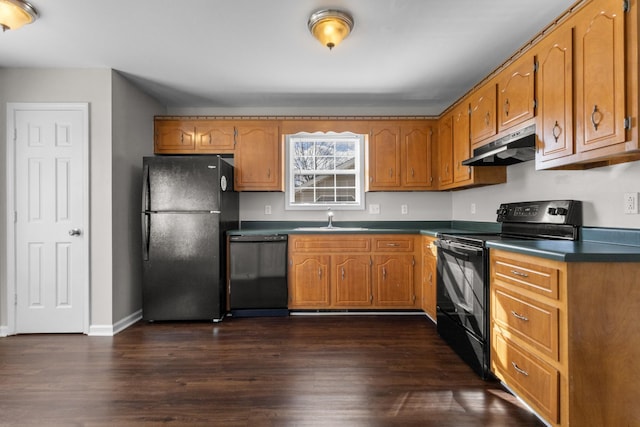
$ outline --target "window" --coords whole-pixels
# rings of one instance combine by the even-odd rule
[[[286,136],[287,162],[287,168],[286,209],[324,209],[328,208],[343,209],[364,209],[363,164],[364,135],[358,135],[351,133],[300,133]]]

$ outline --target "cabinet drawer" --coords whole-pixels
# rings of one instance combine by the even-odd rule
[[[351,252],[369,252],[371,249],[371,240],[367,237],[363,237],[360,235],[353,235],[347,236],[343,235],[339,237],[323,236],[298,236],[292,235],[289,239],[289,246],[291,251],[298,252],[342,253]]]
[[[500,287],[495,287],[492,293],[493,298],[491,302],[492,318],[496,325],[502,332],[518,338],[538,349],[542,354],[558,361],[559,350],[558,345],[559,337],[558,308],[518,295]]]
[[[376,252],[414,252],[414,238],[411,236],[404,237],[394,236],[380,236],[373,238],[373,250]]]
[[[555,299],[558,299],[558,292],[559,270],[556,268],[529,263],[519,260],[514,260],[498,257],[492,257],[491,263],[492,267],[492,281],[497,280]]]
[[[512,342],[494,331],[492,349],[492,365],[494,372],[505,381],[505,383],[529,403],[546,419],[554,423],[559,421],[559,372],[541,360],[529,355]]]

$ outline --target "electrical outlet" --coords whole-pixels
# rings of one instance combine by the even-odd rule
[[[404,204],[402,205],[401,206],[401,214],[405,215],[408,214],[408,205]]]
[[[476,214],[476,205],[475,203],[471,203],[470,208],[470,213],[472,214]]]
[[[380,214],[380,205],[378,204],[370,204],[369,207],[369,214]]]
[[[632,192],[630,193],[624,193],[624,214],[638,214],[638,192]]]
[[[267,215],[271,215],[272,213],[272,209],[271,205],[265,205],[264,208],[264,214]]]

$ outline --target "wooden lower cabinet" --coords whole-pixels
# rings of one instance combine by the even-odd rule
[[[433,242],[438,238],[427,236],[422,236],[422,299],[421,306],[424,312],[434,321],[436,321],[436,288],[437,282],[436,278],[437,270],[437,249]]]
[[[501,250],[490,249],[491,367],[493,373],[529,405],[552,426],[595,426],[640,425],[640,407],[636,403],[640,395],[637,379],[640,375],[640,337],[636,332],[640,316],[640,287],[637,279],[640,275],[640,263],[608,262],[563,262]]]
[[[419,308],[415,288],[416,276],[421,275],[416,271],[414,254],[416,235],[330,235],[289,235],[289,309],[364,309],[371,308],[404,309]]]

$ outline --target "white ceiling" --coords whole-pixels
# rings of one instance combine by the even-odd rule
[[[191,0],[30,0],[41,16],[36,22],[17,30],[0,33],[0,67],[93,68],[114,68],[171,108],[310,108],[325,109],[333,107],[401,111],[405,114],[437,115],[510,56],[554,19],[570,7],[576,0]],[[350,12],[356,21],[353,32],[342,44],[330,51],[311,36],[307,28],[308,15],[321,8],[340,8]]]

